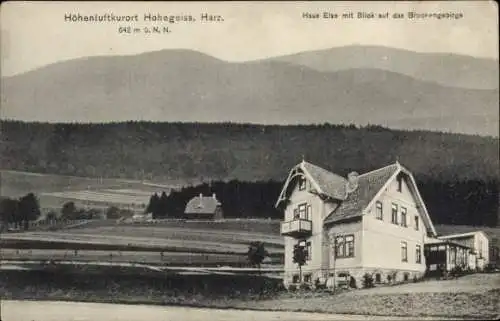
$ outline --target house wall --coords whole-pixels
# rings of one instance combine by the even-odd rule
[[[483,233],[477,232],[479,233],[475,233],[474,242],[475,249],[478,254],[477,255],[477,266],[480,270],[484,269],[489,262],[489,240]]]
[[[476,254],[474,257],[474,263],[470,264],[471,268],[483,269],[489,261],[489,240],[486,235],[481,232],[477,232],[472,235],[465,237],[461,237],[443,238],[469,247],[474,250]]]
[[[406,179],[403,179],[402,189],[399,193],[397,179],[394,179],[368,209],[365,216],[364,214],[362,223],[363,245],[362,253],[363,257],[363,266],[365,271],[383,274],[382,279],[387,278],[387,274],[398,270],[399,278],[403,279],[404,273],[410,273],[410,278],[417,277],[421,277],[425,272],[426,266],[424,252],[424,246],[427,235],[427,228],[424,224],[422,216],[417,207],[416,199],[409,189]],[[398,204],[398,225],[392,223],[392,204]],[[376,218],[376,201],[382,202],[383,214],[382,220]],[[407,248],[407,261],[403,263],[402,256],[402,242],[406,242]],[[401,208],[406,207],[406,227],[401,225]],[[416,248],[419,244],[421,253],[421,259],[420,263],[416,263]],[[415,217],[418,217],[418,230],[416,230]]]
[[[289,197],[289,203],[285,209],[284,218],[285,223],[294,219],[294,210],[299,204],[306,203],[311,206],[311,211],[312,231],[310,236],[302,238],[296,238],[285,235],[285,260],[284,264],[285,272],[285,276],[284,280],[285,286],[291,282],[294,275],[299,275],[299,268],[297,264],[293,263],[293,254],[294,246],[300,241],[311,242],[311,250],[312,248],[311,258],[302,268],[302,272],[303,280],[305,275],[310,274],[312,282],[318,278],[322,277],[321,270],[323,251],[323,219],[324,203],[318,196],[309,192],[310,183],[306,182],[306,190],[299,190],[298,185],[295,186]]]
[[[360,218],[358,221],[336,224],[329,227],[327,231],[330,242],[329,253],[329,277],[334,273],[338,274],[360,269],[363,267],[363,244],[364,242],[362,230],[362,222]],[[335,237],[342,236],[347,235],[354,235],[354,257],[336,258],[335,256],[334,243]]]

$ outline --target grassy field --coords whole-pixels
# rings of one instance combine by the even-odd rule
[[[178,266],[216,266],[220,265],[235,266],[241,266],[248,265],[247,257],[244,255],[212,253],[174,252],[163,252],[163,256],[158,252],[134,251],[109,251],[79,250],[76,255],[75,252],[70,250],[55,250],[51,249],[37,250],[23,250],[19,251],[11,249],[1,249],[0,253],[3,260],[37,261],[48,260],[60,260],[73,261],[125,263],[156,264]]]
[[[214,229],[212,222],[206,222],[204,226],[213,226],[209,228],[203,228],[202,222],[196,222],[196,228],[190,228],[189,224],[180,225],[183,222],[170,222],[175,226],[169,226],[166,222],[161,225],[143,225],[125,224],[103,225],[93,224],[87,227],[83,226],[73,229],[54,231],[42,231],[4,234],[0,240],[2,258],[6,260],[62,260],[85,261],[127,262],[172,265],[203,266],[212,265],[243,266],[248,263],[246,254],[250,241],[263,241],[270,256],[265,262],[268,264],[279,265],[283,264],[283,239],[278,235],[243,231],[239,229],[222,229]],[[220,222],[229,223],[236,227],[235,222]],[[258,226],[263,224],[254,223]]]
[[[43,174],[16,171],[0,170],[0,179],[2,183],[0,187],[0,195],[10,197],[18,198],[32,191],[39,199],[42,208],[60,209],[63,204],[68,201],[73,201],[79,206],[87,206],[99,208],[103,208],[114,204],[135,206],[140,208],[149,201],[149,197],[155,192],[160,193],[164,191],[168,192],[172,188],[178,187],[172,184],[158,184],[140,181],[117,179],[105,179],[82,177]]]

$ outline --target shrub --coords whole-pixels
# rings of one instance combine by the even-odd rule
[[[297,290],[297,286],[294,284],[290,284],[288,287],[288,291],[293,292],[295,292]]]
[[[374,287],[374,280],[373,276],[369,273],[365,273],[363,276],[363,287],[366,288],[370,288]]]
[[[393,271],[392,273],[391,271],[391,278],[393,283],[396,283],[397,281],[398,272],[397,271]]]
[[[307,291],[312,289],[311,288],[309,284],[305,283],[301,283],[299,289],[300,287],[300,291],[301,290]]]
[[[357,288],[356,279],[352,276],[350,277],[349,286],[351,288]]]

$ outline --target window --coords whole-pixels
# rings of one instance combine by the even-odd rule
[[[306,219],[307,215],[307,204],[303,203],[305,204],[301,204],[298,206],[299,216],[300,219]]]
[[[301,190],[301,191],[306,189],[306,180],[302,175],[299,179],[299,190]]]
[[[299,283],[299,276],[298,274],[294,274],[292,278],[292,282],[295,283]]]
[[[304,277],[304,282],[307,283],[311,283],[312,276],[310,275],[312,274],[305,274]]]
[[[311,242],[310,241],[308,242],[304,240],[303,240],[298,243],[298,246],[303,248],[305,252],[306,261],[310,261],[311,260],[312,250]]]
[[[406,262],[408,261],[407,254],[407,243],[405,242],[401,242],[401,252],[402,262]]]
[[[421,247],[420,245],[416,245],[416,263],[421,263]]]
[[[295,210],[294,208],[294,219],[298,219],[311,220],[311,206],[306,203],[304,203],[299,205],[298,206]]]
[[[347,235],[343,236],[337,236],[335,239],[335,254],[336,258],[339,258],[354,257],[354,235]]]
[[[381,275],[380,273],[376,273],[375,278],[375,282],[377,283],[381,283]]]
[[[376,218],[380,220],[383,220],[383,211],[382,202],[378,201],[376,203]]]
[[[312,251],[311,242],[307,242],[306,245],[306,260],[309,261],[312,259]]]
[[[398,224],[398,205],[393,203],[392,206],[392,213],[391,222],[394,224]]]
[[[415,221],[415,230],[417,230],[418,232],[419,228],[419,217],[417,216],[414,217]]]
[[[402,190],[403,180],[401,176],[399,176],[397,180],[397,190],[398,192],[402,192]]]
[[[406,227],[407,227],[407,209],[405,207],[401,207],[401,226]]]

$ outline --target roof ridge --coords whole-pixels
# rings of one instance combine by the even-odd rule
[[[361,176],[359,177],[374,173],[375,172],[383,170],[388,168],[392,166],[397,166],[399,168],[403,167],[398,163],[400,162],[396,162],[374,170],[358,175]]]

